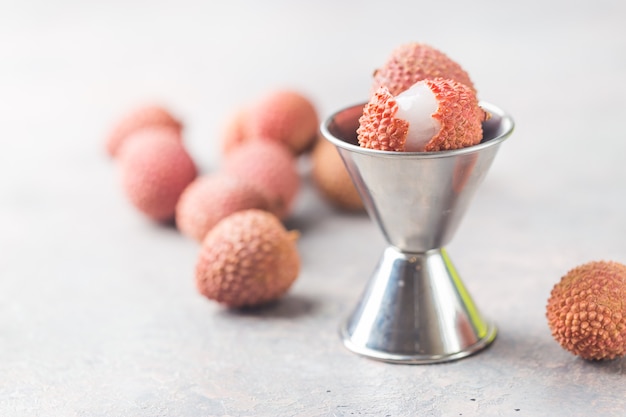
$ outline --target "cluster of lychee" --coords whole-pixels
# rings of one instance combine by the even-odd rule
[[[231,307],[250,307],[274,301],[286,293],[299,274],[300,261],[296,243],[297,232],[287,230],[281,222],[291,214],[300,185],[297,158],[310,152],[312,163],[312,179],[322,196],[339,208],[362,211],[363,205],[335,148],[327,141],[318,139],[318,118],[313,103],[295,91],[276,91],[233,113],[222,135],[223,166],[219,172],[201,175],[182,141],[182,123],[163,107],[155,106],[141,108],[129,114],[119,122],[107,140],[107,153],[120,162],[123,188],[130,202],[147,217],[162,222],[174,220],[180,232],[202,243],[196,269],[196,286],[202,295]],[[376,70],[370,100],[364,107],[357,134],[361,147],[384,151],[419,152],[445,151],[476,145],[482,140],[482,122],[490,116],[480,107],[473,84],[465,71],[442,52],[421,43],[410,43],[396,48],[382,67]],[[598,360],[626,356],[626,266],[619,262],[588,262],[571,270],[554,287],[548,300],[546,316],[553,335],[563,348],[585,359]]]
[[[411,152],[427,152],[451,150],[477,145],[482,139],[482,122],[489,117],[479,104],[474,86],[468,74],[459,64],[437,49],[425,44],[415,42],[402,45],[392,51],[391,55],[381,68],[375,71],[371,98],[364,108],[357,132],[360,146],[371,149],[386,151]]]
[[[297,232],[287,230],[282,222],[292,213],[301,182],[297,159],[304,154],[312,153],[314,182],[329,201],[340,207],[355,209],[362,207],[339,157],[329,158],[337,151],[329,144],[318,140],[318,115],[313,103],[301,93],[291,90],[277,90],[265,95],[243,110],[238,110],[225,125],[221,139],[223,162],[219,170],[211,173],[201,173],[183,142],[183,123],[164,107],[156,105],[141,107],[129,113],[119,121],[106,140],[107,153],[118,162],[125,196],[140,213],[157,222],[173,222],[181,233],[199,242],[202,246],[196,266],[196,286],[199,292],[209,298],[230,307],[252,307],[273,301],[285,294],[299,275],[300,263],[297,247]],[[342,174],[344,182],[337,182]]]

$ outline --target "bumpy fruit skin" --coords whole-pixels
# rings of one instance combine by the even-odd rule
[[[285,146],[279,143],[260,139],[255,140],[251,139],[225,156],[223,160],[223,172],[228,175],[239,178],[255,187],[265,195],[271,206],[270,210],[282,219],[286,218],[291,212],[300,187],[300,178],[295,157]]]
[[[404,151],[409,125],[408,121],[394,117],[398,110],[398,105],[394,97],[386,87],[380,87],[363,109],[363,114],[359,119],[359,127],[357,131],[359,145],[364,148],[387,151]]]
[[[349,211],[360,211],[364,210],[363,203],[335,146],[325,140],[319,140],[311,153],[312,169],[311,173],[314,184],[324,198],[334,206],[341,209]]]
[[[122,185],[126,195],[132,204],[141,212],[155,221],[168,221],[174,218],[176,205],[179,197],[188,184],[192,182],[197,174],[197,169],[193,161],[181,143],[173,138],[169,129],[156,129],[139,132],[126,144],[120,156],[120,166],[122,178]]]
[[[203,242],[196,268],[196,285],[199,292],[208,298],[233,308],[254,307],[276,300],[286,293],[298,276],[300,269],[300,260],[296,243],[298,233],[286,230],[278,218],[270,213],[259,210],[246,210],[232,214],[221,221],[208,233]]]
[[[392,95],[397,95],[407,89],[420,80],[431,78],[448,78],[464,84],[475,92],[474,86],[467,72],[457,63],[442,52],[426,44],[413,42],[400,46],[393,50],[388,59],[383,66],[375,71],[372,92],[376,91],[382,86],[387,87]]]
[[[430,152],[458,149],[478,144],[482,139],[482,122],[488,117],[486,113],[479,105],[475,93],[465,85],[449,79],[437,78],[420,81],[427,85],[434,94],[439,104],[437,111],[431,116],[441,124],[440,130],[426,145],[423,151]],[[406,139],[411,121],[400,119],[395,117],[398,110],[398,105],[395,98],[386,87],[381,87],[364,107],[363,114],[359,120],[360,125],[357,131],[360,146],[371,149],[390,151],[404,151]]]
[[[255,208],[269,211],[270,205],[263,194],[253,186],[239,179],[218,173],[199,177],[186,187],[179,199],[176,208],[176,224],[181,233],[197,241],[201,242],[208,232],[222,219],[238,211]]]
[[[547,320],[553,336],[563,348],[585,359],[592,360],[612,359],[626,355],[626,266],[617,262],[593,261],[570,270],[552,290],[547,305]]]
[[[278,90],[270,92],[253,103],[248,110],[244,126],[244,135],[247,139],[254,138],[264,138],[280,142],[288,147],[296,156],[310,150],[317,137],[319,122],[317,111],[311,100],[299,92],[291,90]]]
[[[125,115],[114,127],[108,137],[106,143],[106,150],[110,157],[117,157],[120,150],[130,135],[142,129],[150,127],[167,127],[178,133],[179,138],[183,127],[182,123],[171,114],[168,110],[161,106],[157,105],[148,105],[134,110]]]

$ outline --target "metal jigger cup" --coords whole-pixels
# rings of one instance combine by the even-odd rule
[[[364,104],[339,110],[321,124],[322,135],[336,146],[371,218],[381,230],[388,244],[382,255],[358,304],[341,329],[341,336],[346,347],[357,354],[387,362],[419,364],[451,361],[468,356],[486,347],[496,338],[496,327],[482,317],[444,248],[451,240],[477,188],[484,178],[501,143],[512,133],[514,126],[512,118],[496,106],[481,101],[481,105],[492,117],[483,123],[483,139],[480,144],[458,150],[435,152],[394,152],[370,150],[358,146],[356,132]]]

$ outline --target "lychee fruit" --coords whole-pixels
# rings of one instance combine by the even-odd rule
[[[223,160],[223,173],[239,178],[255,187],[266,196],[270,204],[270,210],[282,219],[286,218],[291,212],[300,187],[300,178],[295,156],[281,143],[259,139],[248,141],[227,154]]]
[[[266,211],[251,209],[237,212],[223,219],[208,233],[203,241],[196,268],[196,287],[201,294],[226,306],[236,308],[258,306],[276,300],[285,294],[297,278],[300,270],[300,259],[296,244],[298,233],[294,231],[287,231],[277,217]]]
[[[425,44],[413,42],[395,48],[383,66],[375,71],[372,92],[376,92],[382,86],[387,87],[391,94],[395,96],[407,89],[417,82],[424,79],[441,78],[452,79],[465,85],[475,92],[474,86],[467,72],[458,64],[441,51]]]
[[[192,159],[180,142],[172,138],[171,129],[151,129],[136,133],[132,139],[124,147],[120,155],[120,165],[123,189],[131,203],[141,212],[155,221],[167,221],[174,218],[176,204],[180,195],[187,186],[197,176],[197,169]]]
[[[489,115],[481,108],[473,91],[465,85],[449,79],[437,78],[419,81],[407,90],[394,97],[386,87],[381,87],[364,107],[363,114],[359,120],[360,125],[357,130],[359,145],[366,148],[388,151],[427,152],[458,149],[478,144],[482,139],[482,123]]]
[[[255,208],[269,211],[270,206],[264,194],[254,187],[241,179],[218,173],[209,175],[204,175],[197,178],[185,188],[178,201],[176,208],[176,224],[181,233],[196,240],[200,243],[208,232],[222,219],[238,211]]]
[[[276,90],[265,95],[251,104],[247,111],[247,116],[244,122],[244,135],[246,139],[263,138],[278,141],[285,145],[297,156],[309,150],[317,138],[319,121],[316,109],[311,100],[299,92],[291,90]]]
[[[221,140],[222,153],[226,154],[245,142],[247,138],[245,123],[246,123],[248,114],[247,109],[242,107],[242,108],[237,109],[229,115],[224,124],[221,134],[222,142]]]
[[[127,114],[120,120],[119,120],[110,133],[106,142],[106,149],[108,154],[112,157],[117,157],[120,149],[131,134],[147,127],[167,127],[180,134],[182,130],[182,123],[176,118],[166,109],[159,105],[148,105],[135,109]]]
[[[593,261],[571,269],[554,287],[548,300],[546,317],[553,336],[563,348],[585,359],[592,360],[612,359],[626,355],[626,266],[618,262],[604,261]]]
[[[324,198],[334,206],[341,209],[351,211],[360,211],[364,209],[363,203],[335,146],[326,140],[319,140],[312,151],[311,158],[312,166],[311,173],[314,184]]]

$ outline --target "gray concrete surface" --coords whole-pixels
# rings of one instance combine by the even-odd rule
[[[591,259],[626,261],[626,185],[624,120],[626,116],[626,56],[625,3],[617,1],[431,2],[309,2],[152,2],[0,1],[0,386],[0,416],[465,416],[623,416],[626,412],[625,359],[602,363],[584,362],[561,349],[551,336],[543,313],[550,289],[568,269]],[[192,281],[198,246],[171,229],[147,222],[128,205],[120,191],[117,167],[103,154],[104,135],[124,111],[153,98],[163,101],[186,121],[186,144],[205,173],[219,168],[218,137],[224,118],[238,106],[271,89],[288,85],[313,97],[322,116],[366,98],[372,72],[397,44],[415,40],[431,43],[461,63],[473,77],[481,98],[507,109],[518,123],[515,134],[503,147],[448,250],[483,313],[496,321],[500,332],[491,349],[449,365],[395,366],[361,358],[342,348],[336,329],[359,295],[385,243],[367,217],[342,214],[328,207],[306,183],[289,226],[301,229],[302,273],[289,295],[271,308],[246,313],[229,312],[196,294]]]

